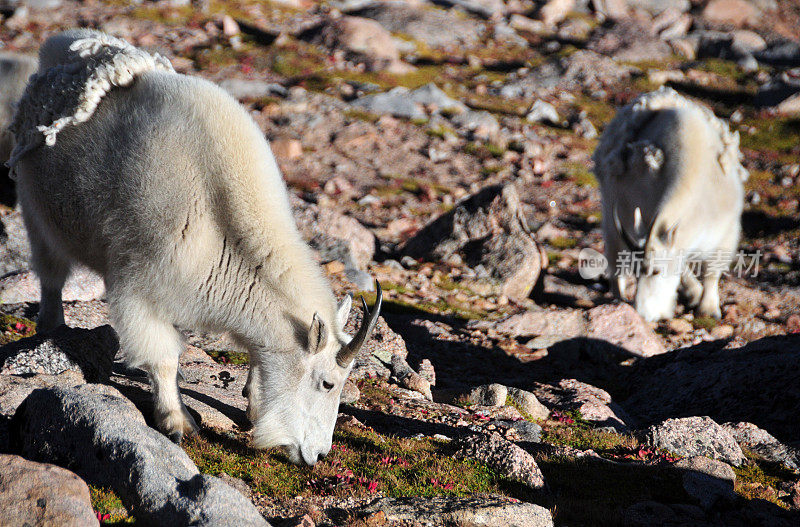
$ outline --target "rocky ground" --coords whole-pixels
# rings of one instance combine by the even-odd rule
[[[122,2],[39,0],[0,2],[0,40],[7,51],[32,53],[53,32],[73,26],[96,27],[168,57],[179,71],[217,81],[245,105],[269,138],[292,193],[296,218],[339,294],[360,292],[370,301],[373,276],[384,288],[384,315],[343,393],[332,453],[312,469],[292,466],[278,452],[250,450],[242,395],[247,358],[221,335],[187,334],[189,348],[182,358],[182,393],[203,432],[178,448],[149,427],[149,388],[143,373],[113,361],[118,345],[108,323],[102,283],[89,272],[77,272],[65,290],[67,323],[75,329],[35,335],[38,283],[28,267],[25,234],[9,182],[2,181],[0,254],[0,525],[139,524],[272,525],[796,525],[800,516],[800,382],[795,372],[800,349],[800,163],[800,2],[776,0],[421,0]],[[748,180],[741,249],[761,255],[758,275],[722,279],[723,320],[700,318],[683,311],[673,320],[648,325],[629,305],[613,302],[603,281],[583,280],[576,269],[581,248],[602,249],[599,198],[589,156],[616,107],[664,84],[707,104],[740,133]]]

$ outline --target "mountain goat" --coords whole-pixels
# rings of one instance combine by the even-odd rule
[[[0,158],[4,162],[8,159],[13,148],[13,136],[7,128],[11,123],[17,101],[22,96],[29,77],[36,71],[37,63],[35,57],[16,53],[0,53]],[[14,202],[13,188],[5,173],[0,178],[0,202],[10,205]]]
[[[721,317],[718,284],[721,273],[727,270],[738,244],[744,196],[743,183],[749,175],[740,162],[738,133],[731,133],[726,123],[716,117],[710,110],[691,101],[668,87],[641,96],[620,111],[607,127],[593,156],[602,196],[602,222],[606,255],[611,271],[611,290],[618,297],[623,297],[627,277],[638,273],[635,301],[636,310],[646,319],[651,321],[674,317],[679,290],[699,315]]]
[[[112,321],[128,364],[147,370],[153,387],[156,425],[176,442],[197,428],[181,400],[176,380],[182,339],[175,326],[229,332],[235,341],[248,349],[250,366],[245,392],[256,448],[282,446],[292,462],[312,465],[329,451],[341,390],[357,353],[374,328],[381,305],[380,287],[372,313],[365,308],[361,326],[352,338],[342,331],[352,305],[349,296],[338,305],[330,286],[296,228],[284,183],[265,137],[243,108],[228,94],[210,82],[174,73],[169,62],[95,30],[71,30],[48,39],[40,51],[41,65],[19,105],[12,129],[18,142],[9,163],[18,181],[19,196],[32,247],[34,268],[42,282],[39,328],[47,330],[64,323],[60,293],[73,261],[82,263],[104,276]]]

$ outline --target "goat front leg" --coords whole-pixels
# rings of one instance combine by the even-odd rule
[[[697,307],[697,314],[700,316],[710,316],[718,319],[721,318],[721,313],[719,293],[719,283],[721,272],[705,270],[702,281],[703,292],[700,301]]]
[[[129,295],[115,295],[113,291],[109,293],[112,320],[120,338],[120,346],[130,367],[140,367],[149,373],[154,403],[154,416],[156,427],[174,442],[180,443],[184,435],[193,435],[198,428],[182,401],[177,385],[179,358],[183,345],[181,336],[172,324],[157,316],[145,301]]]

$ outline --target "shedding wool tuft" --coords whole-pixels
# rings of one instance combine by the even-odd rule
[[[593,156],[598,179],[607,180],[612,177],[620,177],[626,170],[624,163],[624,150],[636,137],[641,128],[649,122],[655,112],[667,109],[686,108],[699,110],[705,117],[708,125],[719,136],[722,147],[717,158],[725,174],[739,181],[747,181],[748,173],[740,163],[741,155],[739,148],[739,132],[731,132],[727,123],[715,116],[709,108],[696,103],[667,87],[663,87],[658,90],[639,96],[631,103],[621,109],[607,127]]]
[[[16,145],[7,164],[11,169],[27,153],[43,144],[54,146],[59,132],[68,126],[77,125],[90,119],[103,97],[115,87],[129,86],[138,75],[153,70],[175,72],[170,62],[159,54],[152,55],[131,45],[126,41],[96,31],[89,37],[76,40],[70,45],[69,53],[63,62],[31,76],[25,92],[18,104],[10,129],[15,135]]]

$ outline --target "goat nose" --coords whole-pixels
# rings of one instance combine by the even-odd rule
[[[325,453],[321,452],[317,454],[317,460],[318,462],[322,460],[325,456]]]

